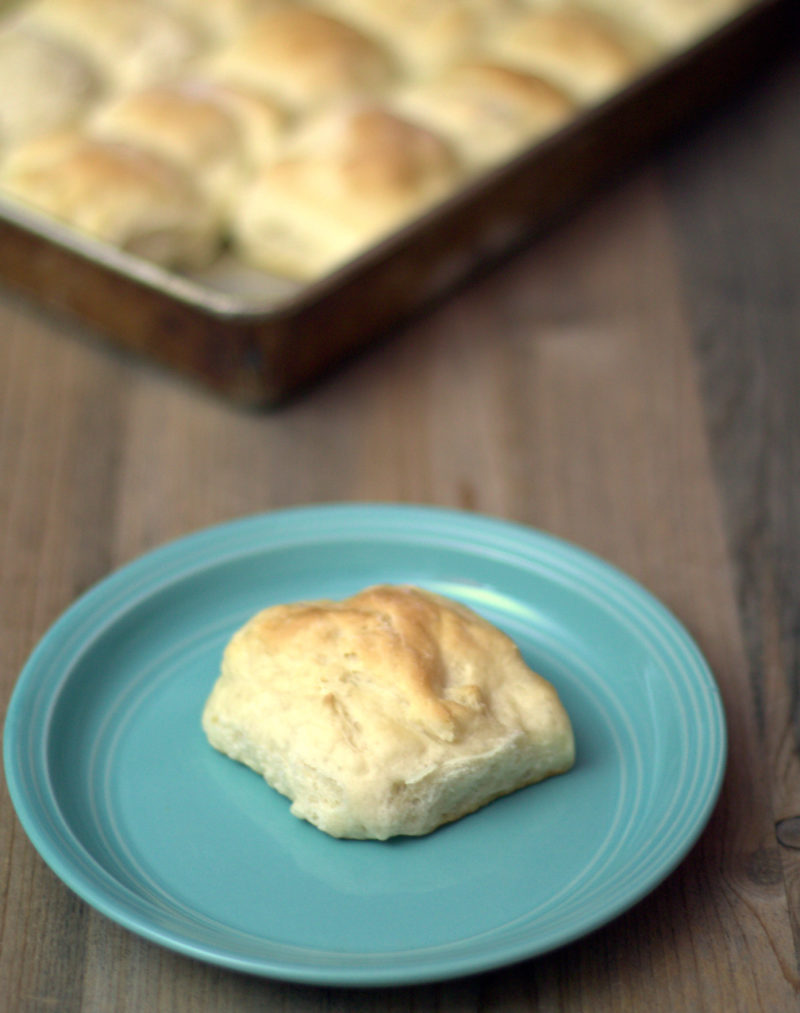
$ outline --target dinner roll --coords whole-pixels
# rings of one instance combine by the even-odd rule
[[[220,239],[219,220],[188,176],[172,164],[132,146],[88,139],[70,132],[46,136],[15,150],[0,172],[0,185],[10,196],[83,232],[161,265],[179,268],[201,267],[210,262],[216,254]]]
[[[157,81],[162,81],[178,73],[201,51],[201,39],[189,25],[158,5],[141,0],[32,0],[21,9],[20,19],[64,39],[90,57],[112,87],[125,90],[138,88]]]
[[[212,44],[229,40],[242,32],[248,22],[259,14],[290,2],[292,0],[160,0],[160,6],[172,11],[194,27]]]
[[[681,48],[708,34],[725,21],[731,19],[744,8],[752,5],[753,0],[583,0],[586,6],[606,13],[639,28],[667,49]]]
[[[461,165],[447,143],[436,135],[377,106],[362,103],[332,110],[308,122],[282,156],[264,168],[243,192],[234,212],[232,230],[234,247],[245,261],[273,272],[305,280],[324,274],[409,220],[452,189],[463,175]]]
[[[13,22],[0,30],[0,156],[11,147],[44,133],[74,124],[100,95],[99,79],[90,61],[68,44],[32,27]]]
[[[589,104],[599,101],[631,79],[641,67],[642,57],[625,33],[621,32],[615,24],[599,15],[566,7],[562,9],[533,9],[525,12],[502,27],[487,44],[493,58],[516,68],[540,75],[565,91],[579,102]]]
[[[525,145],[556,129],[574,113],[575,105],[562,91],[537,76],[489,62],[471,61],[455,64],[436,76],[413,84],[399,93],[396,100],[396,107],[410,118],[440,132],[453,142],[471,166],[482,168],[508,158]]]
[[[422,835],[472,812],[500,796],[569,769],[575,760],[571,722],[552,685],[528,667],[513,642],[501,631],[459,603],[414,587],[376,586],[344,600],[275,605],[257,614],[233,636],[225,651],[220,674],[203,710],[202,725],[211,746],[260,773],[272,787],[292,800],[291,812],[334,837],[387,839],[399,835]]]
[[[436,71],[457,59],[466,58],[479,49],[488,32],[493,31],[515,8],[514,0],[325,0],[326,5],[336,11],[342,19],[361,27],[397,53],[400,63],[412,75]]]
[[[200,80],[181,80],[126,94],[98,109],[88,126],[93,136],[107,140],[124,142],[144,149],[169,160],[194,177],[199,187],[220,211],[227,211],[258,159],[264,159],[276,151],[283,118],[276,106],[260,96],[249,96],[217,84]]]
[[[386,87],[392,78],[394,70],[391,58],[379,44],[355,28],[324,13],[310,8],[287,6],[266,13],[254,19],[240,36],[211,55],[202,68],[205,74],[219,80],[262,92],[298,112],[305,112],[352,95],[372,95]]]

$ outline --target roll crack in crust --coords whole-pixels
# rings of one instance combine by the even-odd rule
[[[464,605],[415,587],[382,585],[367,589],[347,599],[275,605],[257,614],[234,635],[224,653],[220,675],[205,705],[201,723],[212,747],[259,772],[272,787],[292,800],[291,812],[335,837],[384,840],[397,835],[424,835],[524,786],[566,771],[574,764],[575,748],[571,722],[552,685],[527,666],[512,639]]]

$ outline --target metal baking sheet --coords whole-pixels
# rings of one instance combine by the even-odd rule
[[[473,271],[535,237],[683,123],[725,97],[797,35],[800,13],[796,0],[762,0],[697,44],[654,68],[601,105],[580,114],[564,128],[472,182],[433,209],[324,279],[307,284],[284,281],[224,259],[198,277],[179,276],[87,237],[0,198],[0,279],[77,317],[105,339],[147,357],[242,405],[271,408],[303,389],[390,326],[467,279]]]

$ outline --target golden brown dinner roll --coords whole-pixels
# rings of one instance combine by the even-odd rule
[[[238,38],[212,55],[204,66],[204,72],[215,79],[262,92],[283,103],[292,110],[303,111],[330,104],[340,98],[358,94],[374,94],[387,86],[393,75],[392,61],[386,51],[377,43],[356,29],[328,15],[310,8],[288,6],[264,14],[252,21]]]
[[[586,6],[615,17],[639,29],[667,49],[681,48],[708,34],[726,20],[731,19],[745,8],[752,5],[752,0],[583,0]]]
[[[540,75],[565,91],[581,103],[593,103],[603,98],[629,81],[641,67],[642,57],[628,37],[612,22],[599,15],[576,9],[530,9],[502,27],[492,38],[488,47],[494,58],[516,68]]]
[[[188,176],[172,164],[134,147],[101,142],[70,133],[46,136],[14,151],[0,172],[0,187],[16,199],[77,229],[161,265],[180,268],[199,267],[213,260],[220,240],[219,219]]]
[[[198,80],[182,80],[129,93],[100,107],[87,126],[94,137],[135,145],[171,161],[193,177],[205,195],[223,212],[230,208],[241,185],[246,181],[254,166],[256,157],[263,159],[274,154],[284,119],[274,104],[259,96],[250,96],[215,83]]]
[[[284,155],[260,172],[250,187],[244,190],[234,213],[233,230],[234,246],[246,261],[273,272],[307,280],[329,271],[415,216],[435,200],[447,194],[461,178],[462,169],[451,148],[438,136],[377,106],[361,103],[333,110],[313,119],[298,133]]]
[[[575,760],[571,723],[554,687],[527,666],[513,642],[501,631],[461,604],[413,587],[378,586],[344,600],[276,605],[259,613],[234,635],[224,654],[221,673],[204,708],[202,724],[211,746],[257,771],[274,788],[292,800],[291,812],[335,837],[387,839],[399,835],[421,835],[468,814],[500,796],[569,769]]]
[[[489,62],[472,61],[454,64],[433,78],[414,83],[399,93],[395,105],[404,115],[442,133],[457,147],[469,165],[482,168],[508,158],[527,144],[556,129],[575,112],[575,105],[563,92],[537,76]]]
[[[7,188],[65,221],[165,263],[200,264],[230,236],[234,253],[254,267],[303,281],[324,274],[413,219],[468,177],[499,162],[558,128],[581,108],[615,93],[662,54],[703,34],[754,0],[137,0],[19,0],[8,8],[0,1],[0,157]],[[49,165],[40,158],[48,134],[64,130],[85,133]]]
[[[11,147],[44,133],[73,124],[87,111],[100,94],[99,80],[90,62],[69,45],[29,26],[12,22],[0,30],[0,157]]]
[[[158,0],[159,5],[175,13],[198,30],[212,44],[229,40],[241,32],[249,21],[259,14],[291,2],[291,0]]]
[[[337,12],[345,20],[363,28],[398,54],[399,61],[406,70],[413,74],[435,72],[452,61],[470,56],[480,47],[487,33],[495,30],[516,7],[514,0],[325,0],[326,5]]]
[[[32,0],[21,10],[20,19],[66,40],[87,54],[112,86],[119,89],[135,89],[170,77],[180,72],[200,51],[201,41],[198,35],[189,25],[162,8],[145,0]]]

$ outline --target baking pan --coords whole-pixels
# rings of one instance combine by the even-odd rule
[[[688,119],[710,108],[776,55],[796,33],[800,20],[797,0],[762,0],[697,44],[653,68],[599,106],[583,112],[562,129],[470,183],[447,200],[330,275],[310,284],[289,283],[223,260],[201,277],[178,276],[0,199],[0,276],[13,286],[82,320],[106,339],[174,370],[242,405],[273,408],[326,373],[334,365],[407,316],[468,278],[472,272],[538,235]]]

